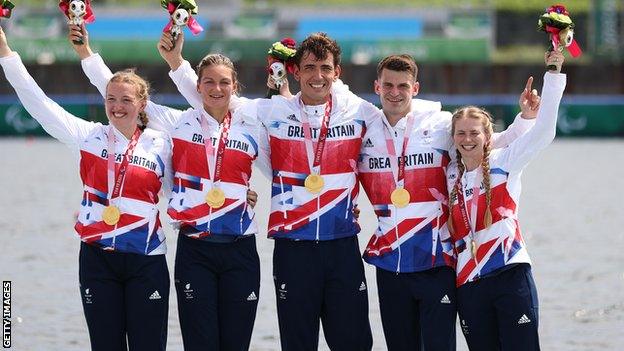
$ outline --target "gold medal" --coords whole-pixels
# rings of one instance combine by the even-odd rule
[[[404,188],[402,187],[397,187],[396,189],[392,191],[390,198],[393,205],[398,208],[402,208],[407,206],[409,204],[410,200],[410,195],[408,191]]]
[[[120,211],[117,206],[112,205],[108,205],[110,206],[105,207],[102,213],[102,218],[104,222],[108,225],[114,225],[118,223],[120,219],[121,212]]]
[[[306,177],[304,184],[306,189],[311,193],[319,193],[322,189],[324,186],[324,181],[322,177],[320,175],[316,174],[311,174]]]
[[[207,194],[205,198],[206,203],[212,208],[218,208],[222,207],[225,201],[225,196],[224,192],[220,189],[215,187],[213,187]]]
[[[474,239],[471,242],[471,250],[473,258],[476,258],[477,251],[477,247],[475,242]]]

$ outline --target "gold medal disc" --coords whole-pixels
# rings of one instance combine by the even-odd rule
[[[402,187],[397,187],[391,194],[390,198],[393,205],[399,208],[401,208],[405,207],[409,204],[410,200],[410,195],[408,191],[404,188]]]
[[[225,201],[225,195],[223,191],[221,189],[217,188],[212,188],[207,194],[205,200],[208,205],[212,208],[218,208],[222,207]]]
[[[322,177],[320,175],[316,174],[311,174],[306,177],[304,184],[305,188],[311,193],[319,193],[322,189],[324,186],[324,181]]]
[[[108,225],[114,225],[118,223],[120,219],[121,212],[120,211],[116,206],[110,205],[106,207],[105,207],[102,213],[102,218],[104,222]]]

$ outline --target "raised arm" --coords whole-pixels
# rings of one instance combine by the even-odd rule
[[[100,55],[92,51],[89,44],[89,36],[84,23],[81,27],[74,25],[70,25],[68,38],[72,46],[77,53],[81,60],[81,65],[84,72],[93,86],[95,86],[104,98],[106,95],[106,87],[113,74],[107,66]],[[158,130],[169,132],[173,130],[183,111],[171,108],[148,101],[145,111],[147,113],[149,121],[148,127]],[[79,39],[82,39],[83,45],[77,45],[73,42]]]
[[[538,110],[535,126],[523,135],[509,145],[507,149],[503,150],[500,157],[505,169],[510,170],[519,170],[526,166],[531,159],[540,151],[550,144],[554,138],[556,133],[556,125],[560,101],[566,84],[566,75],[560,72],[564,57],[561,53],[555,51],[546,53],[545,58],[546,65],[552,65],[556,66],[556,70],[546,72],[544,76],[544,84],[542,90],[542,95]]]
[[[189,62],[184,59],[181,52],[184,44],[184,33],[182,32],[178,35],[174,46],[174,40],[172,35],[168,32],[164,32],[162,35],[157,47],[161,56],[169,66],[171,70],[168,74],[182,95],[192,107],[200,111],[203,111],[203,101],[197,89],[197,83],[198,77],[196,73],[192,68]]]
[[[12,51],[8,45],[4,31],[0,27],[0,64],[5,72],[5,76],[16,92],[22,104],[32,117],[35,118],[50,135],[67,145],[74,151],[78,152],[78,143],[82,140],[95,128],[100,124],[86,121],[71,114],[65,110],[59,105],[49,98],[44,93],[27,71],[18,54]]]

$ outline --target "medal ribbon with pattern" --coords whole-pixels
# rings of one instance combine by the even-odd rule
[[[478,168],[471,199],[466,207],[466,203],[464,199],[463,187],[461,185],[461,179],[458,179],[455,185],[458,198],[458,202],[463,223],[466,229],[468,229],[471,242],[471,250],[472,256],[476,261],[477,245],[474,238],[476,231],[476,218],[478,210],[478,201],[480,194],[480,185],[482,177],[481,168]]]
[[[404,132],[403,142],[400,157],[398,157],[395,146],[394,139],[390,130],[390,126],[384,123],[385,127],[384,129],[386,136],[386,145],[388,152],[390,155],[390,163],[396,188],[391,192],[391,201],[394,206],[398,208],[406,207],[410,201],[410,195],[404,185],[405,171],[405,156],[415,119],[413,114],[409,113],[407,117],[406,128]]]
[[[224,152],[228,141],[232,115],[229,110],[222,123],[218,145],[216,149],[216,158],[215,155],[215,149],[210,138],[208,122],[207,118],[202,114],[200,121],[203,137],[203,141],[206,151],[208,171],[212,186],[208,192],[205,199],[206,203],[213,209],[222,207],[225,201],[225,195],[223,191],[214,185],[219,180],[224,156]]]
[[[322,120],[316,150],[313,152],[313,143],[311,133],[311,128],[309,120],[306,113],[303,108],[303,103],[300,99],[302,125],[303,129],[308,163],[310,168],[310,174],[306,177],[304,185],[310,193],[320,193],[324,185],[324,181],[320,174],[320,166],[323,152],[329,128],[330,117],[332,108],[332,97],[330,93],[325,107],[324,116]]]
[[[124,154],[118,171],[115,178],[115,141],[114,130],[111,124],[108,129],[107,163],[107,180],[108,192],[107,196],[109,205],[103,209],[102,217],[105,223],[109,225],[116,225],[120,218],[121,213],[118,207],[111,204],[111,200],[119,196],[121,191],[121,187],[124,182],[128,164],[130,159],[131,159],[142,131],[137,127],[132,137]]]

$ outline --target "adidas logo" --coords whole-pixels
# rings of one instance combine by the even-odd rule
[[[362,280],[360,287],[359,286],[359,291],[363,291],[367,289],[366,285]]]
[[[250,295],[247,297],[247,301],[254,301],[258,299],[254,291],[252,291]]]
[[[149,299],[152,300],[162,299],[161,298],[161,296],[157,290],[156,290],[150,295]]]
[[[370,138],[367,138],[364,144],[364,147],[374,147],[374,146]]]
[[[451,302],[447,295],[443,295],[445,296],[440,300],[440,303],[445,304],[451,304]]]
[[[520,325],[520,324],[524,324],[532,322],[531,321],[524,313],[520,319],[519,319],[517,323]]]
[[[296,118],[295,114],[290,114],[292,115],[289,115],[285,118],[292,121],[298,122],[300,121]]]

